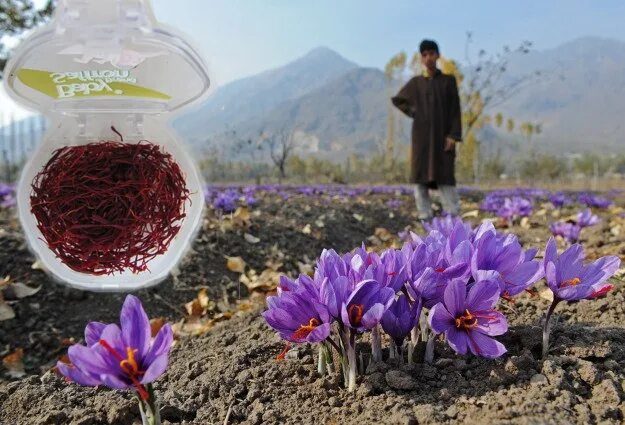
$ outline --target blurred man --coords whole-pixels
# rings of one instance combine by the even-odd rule
[[[440,55],[437,43],[431,40],[423,40],[420,45],[421,60],[423,67],[422,75],[414,77],[392,99],[393,104],[404,113],[413,119],[411,161],[411,182],[416,184],[415,197],[420,220],[432,219],[433,213],[429,190],[439,188],[443,209],[447,213],[455,215],[459,214],[459,201],[455,183],[455,144],[461,141],[461,114],[459,97],[455,77],[443,74],[436,66]]]

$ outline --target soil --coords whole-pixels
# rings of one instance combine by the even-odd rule
[[[437,342],[435,364],[399,364],[393,360],[369,365],[354,394],[344,390],[338,375],[320,377],[316,371],[316,348],[305,345],[290,351],[282,362],[275,359],[285,346],[259,316],[262,301],[247,311],[240,311],[200,336],[180,337],[172,350],[169,370],[154,385],[161,399],[164,424],[260,423],[355,423],[415,424],[422,423],[498,423],[507,424],[570,423],[622,423],[625,417],[625,287],[620,285],[604,299],[557,306],[550,353],[544,361],[540,360],[541,319],[550,303],[541,296],[522,295],[515,303],[503,306],[511,330],[501,339],[509,353],[497,360],[458,356],[441,342]],[[311,264],[324,247],[345,251],[362,243],[384,246],[387,232],[395,234],[416,223],[412,199],[403,195],[400,209],[389,210],[385,202],[397,196],[377,194],[348,199],[292,197],[286,202],[273,195],[263,196],[248,227],[222,230],[225,219],[208,210],[204,226],[191,251],[171,277],[156,287],[138,292],[150,317],[162,317],[175,323],[185,316],[184,304],[192,300],[203,287],[216,305],[210,316],[228,311],[250,295],[237,274],[228,270],[224,256],[241,256],[254,270],[265,270],[268,259],[282,264],[280,271],[294,276],[304,264]],[[124,294],[99,294],[72,290],[52,281],[44,272],[30,268],[35,260],[29,251],[11,210],[0,211],[0,274],[42,289],[31,297],[12,301],[10,292],[3,295],[15,311],[16,318],[0,322],[0,354],[4,356],[22,347],[26,376],[16,380],[4,369],[0,378],[0,424],[139,424],[138,406],[130,394],[102,388],[87,388],[68,383],[49,370],[72,341],[80,342],[87,321],[117,322]],[[612,231],[609,214],[604,211],[602,224],[583,230],[583,242],[591,256],[612,253],[625,257],[625,237]],[[543,247],[548,235],[545,217],[535,215],[528,225],[511,228],[527,246]],[[474,199],[463,202],[463,212],[475,209]],[[261,240],[253,245],[245,238],[246,233]],[[368,354],[366,340],[361,343],[361,351]]]

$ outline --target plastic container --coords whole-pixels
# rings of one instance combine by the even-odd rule
[[[181,258],[194,238],[201,222],[204,203],[201,178],[194,163],[170,125],[171,120],[185,107],[206,95],[210,86],[206,65],[194,48],[177,32],[155,21],[149,0],[60,0],[53,20],[23,41],[6,67],[4,84],[11,97],[21,104],[44,114],[50,123],[41,143],[24,168],[17,189],[19,218],[30,246],[45,267],[57,280],[76,288],[93,291],[131,291],[150,286],[162,281]],[[165,252],[148,263],[149,271],[134,273],[128,271],[99,276],[75,271],[60,261],[49,248],[38,228],[30,206],[31,185],[35,176],[49,160],[53,151],[63,146],[80,145],[105,140],[115,140],[111,125],[124,135],[124,140],[131,143],[144,139],[160,146],[162,150],[170,153],[185,175],[187,187],[191,193],[182,227]]]

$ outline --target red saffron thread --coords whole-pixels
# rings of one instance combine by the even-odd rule
[[[170,155],[151,142],[143,140],[137,143],[126,143],[115,141],[104,141],[75,146],[66,146],[56,150],[48,162],[32,181],[31,211],[46,243],[61,261],[75,271],[96,275],[104,275],[129,270],[134,273],[146,271],[150,260],[166,252],[170,243],[178,233],[185,215],[185,207],[190,193],[186,186],[186,180],[179,166]]]

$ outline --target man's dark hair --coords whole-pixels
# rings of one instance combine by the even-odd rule
[[[435,41],[426,39],[425,39],[421,42],[420,47],[420,53],[422,54],[426,51],[430,51],[432,50],[439,54],[439,50],[438,45]]]

